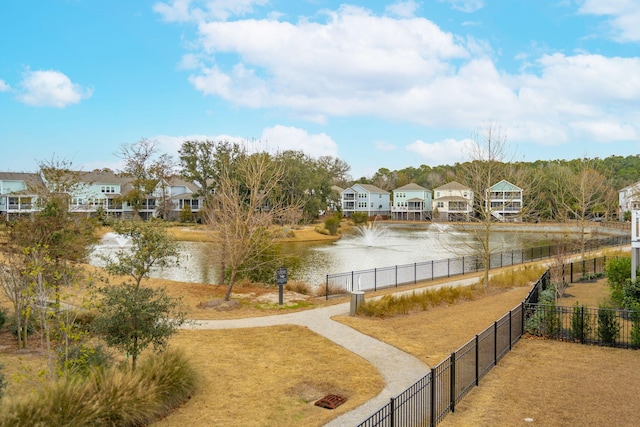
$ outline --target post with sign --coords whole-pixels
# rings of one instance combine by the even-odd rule
[[[279,305],[283,305],[283,290],[284,286],[287,282],[288,270],[284,267],[279,267],[276,272],[276,282],[279,287]]]

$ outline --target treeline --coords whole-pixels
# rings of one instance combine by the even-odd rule
[[[543,171],[553,165],[568,168],[575,172],[580,170],[584,161],[589,161],[593,168],[603,174],[608,180],[612,188],[619,190],[640,180],[640,154],[623,157],[614,155],[602,159],[598,158],[563,160],[539,160],[532,162],[515,162],[514,164],[517,168]],[[441,165],[432,167],[423,164],[416,168],[411,166],[398,170],[390,170],[386,168],[381,168],[371,177],[360,177],[351,183],[361,183],[372,184],[389,191],[410,183],[415,183],[430,189],[440,186],[458,178],[466,167],[468,162],[451,165]]]

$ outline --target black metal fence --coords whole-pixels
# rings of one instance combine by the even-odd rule
[[[554,338],[586,343],[634,347],[635,339],[640,343],[640,317],[621,310],[554,307],[538,304],[541,292],[550,287],[552,272],[548,269],[534,285],[524,301],[485,329],[437,365],[426,375],[363,422],[358,427],[436,426],[450,412],[454,412],[457,404],[497,363],[525,333],[533,333]],[[558,268],[560,273],[566,270],[568,279],[574,282],[574,274],[594,274],[604,272],[606,257],[571,263]],[[617,312],[612,321],[612,312]]]
[[[326,275],[325,288],[325,295],[328,300],[330,294],[344,293],[355,291],[370,291],[444,278],[478,272],[484,270],[484,263],[482,259],[476,256],[463,256],[463,257],[378,268]],[[567,243],[560,245],[552,245],[542,246],[491,254],[490,261],[490,268],[500,268],[553,257],[558,253],[563,254],[577,253],[579,249],[574,245]],[[630,243],[630,236],[613,236],[602,239],[595,239],[587,242],[586,251],[593,251],[607,247],[624,245]],[[581,269],[576,265],[576,270],[566,271],[567,275],[581,274],[591,267],[586,265]]]

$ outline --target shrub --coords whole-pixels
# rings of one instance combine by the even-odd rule
[[[311,293],[311,288],[306,283],[297,281],[292,281],[294,282],[289,282],[285,285],[285,289],[294,292],[305,295],[310,295]]]
[[[548,337],[554,337],[561,331],[561,321],[555,302],[555,289],[550,289],[543,290],[540,294],[539,303],[536,307],[535,312],[526,321],[525,326],[525,330],[529,333],[533,335]]]
[[[368,214],[365,212],[354,212],[351,217],[352,221],[357,225],[366,224],[368,221]]]
[[[340,226],[341,218],[340,214],[337,213],[332,215],[325,219],[324,224],[325,228],[328,230],[331,235],[336,235],[339,227]]]
[[[616,311],[612,308],[604,304],[601,304],[598,309],[598,337],[603,344],[610,345],[614,345],[617,339],[620,328],[620,325],[616,315]]]
[[[87,378],[65,377],[34,394],[26,398],[9,402],[3,406],[3,410],[0,414],[0,426],[20,426],[24,425],[43,426],[78,426],[82,425],[105,426],[132,426],[149,425],[156,419],[165,415],[185,400],[194,392],[197,385],[197,374],[182,352],[169,351],[148,359],[136,371],[126,368],[111,368],[107,370],[93,370]]]
[[[585,306],[580,306],[577,301],[572,311],[571,322],[571,335],[573,339],[583,342],[589,334],[591,330],[590,317],[587,312],[586,318],[584,312]]]
[[[630,280],[628,280],[625,285],[622,289],[622,307],[628,309],[632,309],[640,304],[640,279],[633,282]]]
[[[5,323],[7,318],[6,313],[1,307],[0,310],[0,331],[1,331]]]
[[[630,334],[631,342],[632,347],[636,348],[640,348],[640,306],[636,306],[632,311],[631,317],[632,321],[632,325]]]
[[[623,289],[625,285],[631,278],[631,258],[627,257],[618,257],[616,258],[612,258],[608,260],[605,266],[607,281],[611,290],[611,299],[613,304],[620,307],[623,306]]]
[[[65,351],[64,347],[59,348],[57,354],[57,361],[60,375],[78,375],[87,377],[94,368],[102,369],[106,368],[110,365],[111,361],[110,357],[104,348],[101,346],[92,347],[86,344],[81,343],[72,345]]]
[[[377,299],[368,300],[359,306],[356,314],[371,317],[383,317],[406,314],[414,310],[420,310],[424,311],[431,307],[443,304],[452,304],[462,299],[472,299],[475,291],[475,287],[465,287],[458,286],[454,287],[443,287],[433,290],[429,289],[421,292],[414,291],[409,294],[402,294],[397,296],[391,295],[387,295]]]

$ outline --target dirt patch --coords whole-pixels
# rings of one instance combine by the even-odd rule
[[[235,300],[229,300],[229,301],[222,299],[214,299],[208,301],[202,302],[198,304],[198,308],[205,309],[210,309],[220,311],[230,311],[238,308],[242,305],[239,301]]]
[[[320,382],[302,381],[287,389],[286,394],[291,397],[312,403],[329,394],[345,395],[345,391],[328,382]]]

